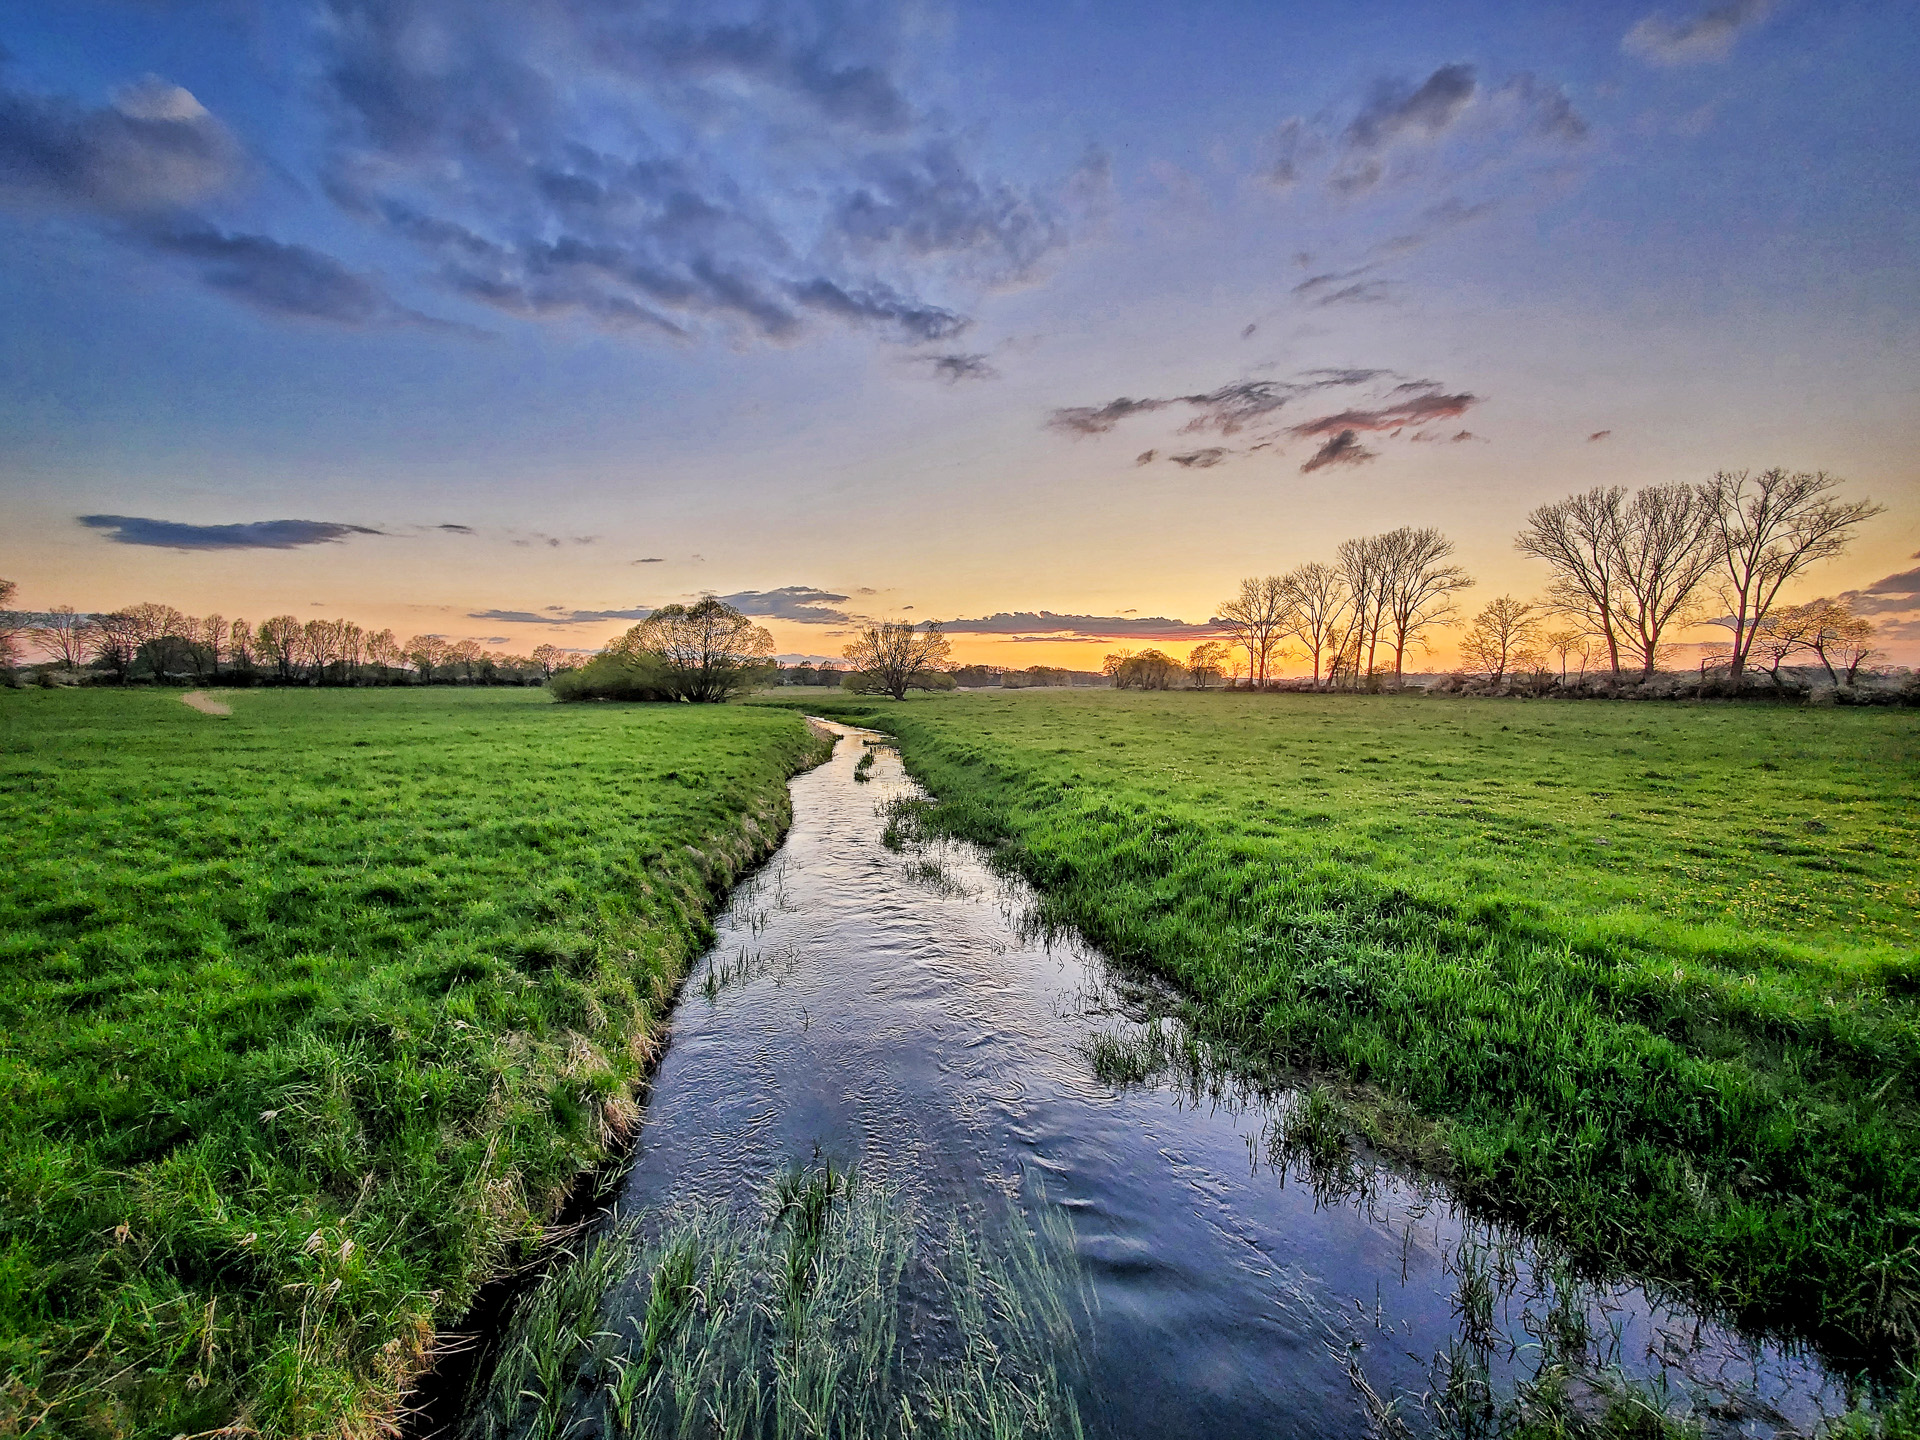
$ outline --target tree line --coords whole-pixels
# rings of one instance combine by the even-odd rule
[[[1699,623],[1721,626],[1730,637],[1701,656],[1701,672],[1740,687],[1757,667],[1779,684],[1782,665],[1801,656],[1817,661],[1836,684],[1852,682],[1873,659],[1872,625],[1834,599],[1784,606],[1779,597],[1792,580],[1844,551],[1861,525],[1884,509],[1869,501],[1843,499],[1833,475],[1773,468],[1762,472],[1722,471],[1706,483],[1597,488],[1533,509],[1515,540],[1516,549],[1547,564],[1550,578],[1543,598],[1496,597],[1467,622],[1460,648],[1464,669],[1496,680],[1524,673],[1604,672],[1614,679],[1651,677],[1674,657],[1673,635]],[[1246,578],[1217,614],[1232,646],[1195,646],[1185,666],[1156,650],[1108,656],[1108,672],[1119,685],[1163,689],[1180,682],[1268,685],[1283,661],[1305,660],[1315,690],[1401,683],[1409,655],[1429,649],[1431,632],[1461,623],[1455,597],[1476,583],[1453,559],[1454,544],[1434,528],[1403,528],[1342,542],[1330,562],[1310,561],[1280,575]]]
[[[523,656],[485,648],[478,640],[451,640],[438,635],[417,635],[402,643],[391,629],[370,630],[346,619],[308,619],[283,614],[256,624],[217,615],[194,617],[164,604],[144,603],[93,615],[63,604],[43,613],[10,610],[17,586],[0,580],[0,667],[11,673],[29,642],[46,657],[55,676],[93,670],[115,683],[180,680],[200,684],[239,683],[338,685],[420,683],[531,684],[544,682],[576,662],[575,657],[548,643]]]

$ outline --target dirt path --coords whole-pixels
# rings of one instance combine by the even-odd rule
[[[182,696],[183,703],[203,714],[218,716],[228,716],[232,713],[229,705],[212,697],[207,691],[196,690]]]

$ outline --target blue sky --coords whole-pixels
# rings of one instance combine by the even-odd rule
[[[1469,603],[1544,581],[1510,546],[1527,508],[1580,488],[1704,478],[1720,467],[1827,468],[1890,508],[1806,593],[1865,592],[1902,653],[1920,641],[1920,601],[1872,589],[1920,551],[1920,108],[1911,91],[1920,36],[1910,5],[1745,1],[1676,5],[717,5],[417,0],[0,5],[0,324],[0,565],[31,603],[103,608],[147,598],[230,615],[328,611],[403,630],[596,646],[643,607],[711,589],[763,610],[788,653],[833,654],[847,614],[957,619],[963,655],[1086,664],[1146,616],[1201,621],[1240,576],[1325,555],[1341,537],[1409,522],[1445,528],[1481,582]],[[1050,639],[1012,637],[989,616],[1045,611]]]

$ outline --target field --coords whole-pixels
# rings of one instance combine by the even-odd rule
[[[1920,953],[1920,728],[1907,713],[1362,696],[1035,692],[966,694],[891,704],[816,703],[898,733],[909,766],[937,797],[918,823],[993,844],[1039,886],[1048,916],[1075,925],[1111,954],[1177,981],[1194,1024],[1249,1065],[1337,1078],[1361,1133],[1444,1172],[1467,1198],[1555,1238],[1588,1263],[1649,1273],[1749,1325],[1807,1337],[1839,1363],[1879,1369],[1920,1354]]]
[[[267,1433],[371,1433],[436,1326],[457,1319],[478,1282],[522,1250],[582,1170],[605,1158],[635,1121],[633,1087],[656,1048],[665,1008],[708,931],[707,911],[742,869],[774,845],[789,813],[785,779],[819,748],[793,714],[736,707],[556,707],[541,691],[431,690],[225,692],[232,718],[196,714],[173,691],[0,692],[0,1328],[0,1434],[197,1435],[240,1419]]]

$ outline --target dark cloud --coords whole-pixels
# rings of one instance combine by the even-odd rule
[[[1364,304],[1381,303],[1390,299],[1394,286],[1388,281],[1367,281],[1354,283],[1326,293],[1318,297],[1313,303],[1318,307],[1325,307],[1341,304]]]
[[[1578,113],[1562,87],[1522,71],[1503,84],[1496,93],[1498,98],[1516,103],[1525,116],[1528,129],[1536,135],[1570,144],[1584,140],[1589,132],[1589,125]]]
[[[290,549],[343,540],[354,535],[380,535],[386,532],[358,525],[293,519],[231,524],[198,525],[138,517],[96,514],[77,517],[79,524],[107,532],[107,537],[116,543],[188,550],[265,549]]]
[[[1466,64],[1451,64],[1438,68],[1416,88],[1401,80],[1385,79],[1377,82],[1371,98],[1345,129],[1343,140],[1349,148],[1365,151],[1377,150],[1403,135],[1414,134],[1434,138],[1451,128],[1474,97],[1477,87],[1474,68]]]
[[[642,557],[631,562],[636,565],[645,564],[664,563],[665,557]]]
[[[1170,461],[1185,468],[1210,468],[1221,463],[1228,453],[1224,448],[1212,447],[1183,454],[1174,454],[1167,456]]]
[[[1049,636],[1062,639],[1081,638],[1106,639],[1200,639],[1219,633],[1216,623],[1192,624],[1165,617],[1076,615],[1043,611],[1035,612],[1003,612],[975,619],[957,619],[941,623],[948,634],[981,634],[1015,636]]]
[[[1289,433],[1301,437],[1336,435],[1343,431],[1392,431],[1406,426],[1459,416],[1481,398],[1466,392],[1451,394],[1441,393],[1428,382],[1410,382],[1395,389],[1407,394],[1375,408],[1351,408],[1290,427]]]
[[[897,78],[908,66],[909,22],[891,10],[809,0],[761,8],[751,20],[714,20],[711,6],[684,0],[643,5],[587,0],[531,7],[502,0],[325,0],[325,94],[335,126],[325,188],[346,211],[417,246],[437,280],[462,297],[532,320],[576,315],[609,329],[689,338],[708,332],[784,342],[819,319],[878,328],[905,340],[944,340],[965,329],[966,317],[942,297],[1022,278],[1067,241],[1068,184],[1051,198],[982,173],[943,120],[914,106]]]
[[[806,586],[789,586],[769,591],[746,591],[717,597],[748,616],[778,619],[803,623],[840,624],[853,618],[845,612],[831,607],[851,597]]]
[[[1301,473],[1310,473],[1332,465],[1357,465],[1376,458],[1376,453],[1365,448],[1359,441],[1355,429],[1345,429],[1330,438],[1301,466]]]
[[[1049,426],[1079,435],[1103,434],[1112,430],[1119,421],[1137,413],[1154,411],[1165,408],[1172,401],[1121,397],[1099,407],[1071,407],[1054,409],[1047,422]]]
[[[986,354],[953,353],[913,357],[919,362],[930,366],[935,376],[951,384],[964,380],[983,380],[997,378],[999,372],[990,364]]]
[[[639,621],[648,617],[653,612],[648,606],[629,609],[594,610],[566,610],[550,606],[546,613],[494,609],[469,613],[467,618],[489,620],[506,623],[563,626],[617,620]]]
[[[1149,449],[1136,456],[1135,466],[1144,466],[1152,463],[1156,458],[1158,453],[1156,449]]]
[[[435,527],[444,532],[466,535],[470,535],[475,533],[471,527],[462,524],[450,523],[443,523]]]
[[[91,109],[61,97],[43,97],[0,84],[0,200],[58,206],[115,219],[192,204],[231,183],[240,168],[240,150],[226,130],[186,90],[151,77],[118,92],[109,106]]]
[[[1601,441],[1608,439],[1613,433],[1611,429],[1604,429],[1591,433],[1587,438],[1589,443]]]
[[[1878,595],[1892,595],[1905,596],[1920,603],[1920,568],[1885,577],[1865,587],[1867,592]]]
[[[355,327],[397,319],[424,319],[395,305],[376,281],[351,271],[328,255],[301,245],[281,242],[261,235],[227,234],[211,229],[151,230],[143,237],[153,250],[189,261],[206,285],[251,307],[273,315],[330,322]]]
[[[1739,35],[1768,19],[1774,8],[1773,0],[1729,0],[1676,22],[1661,11],[1649,14],[1634,24],[1623,39],[1622,48],[1628,53],[1658,65],[1681,65],[1726,59]]]

